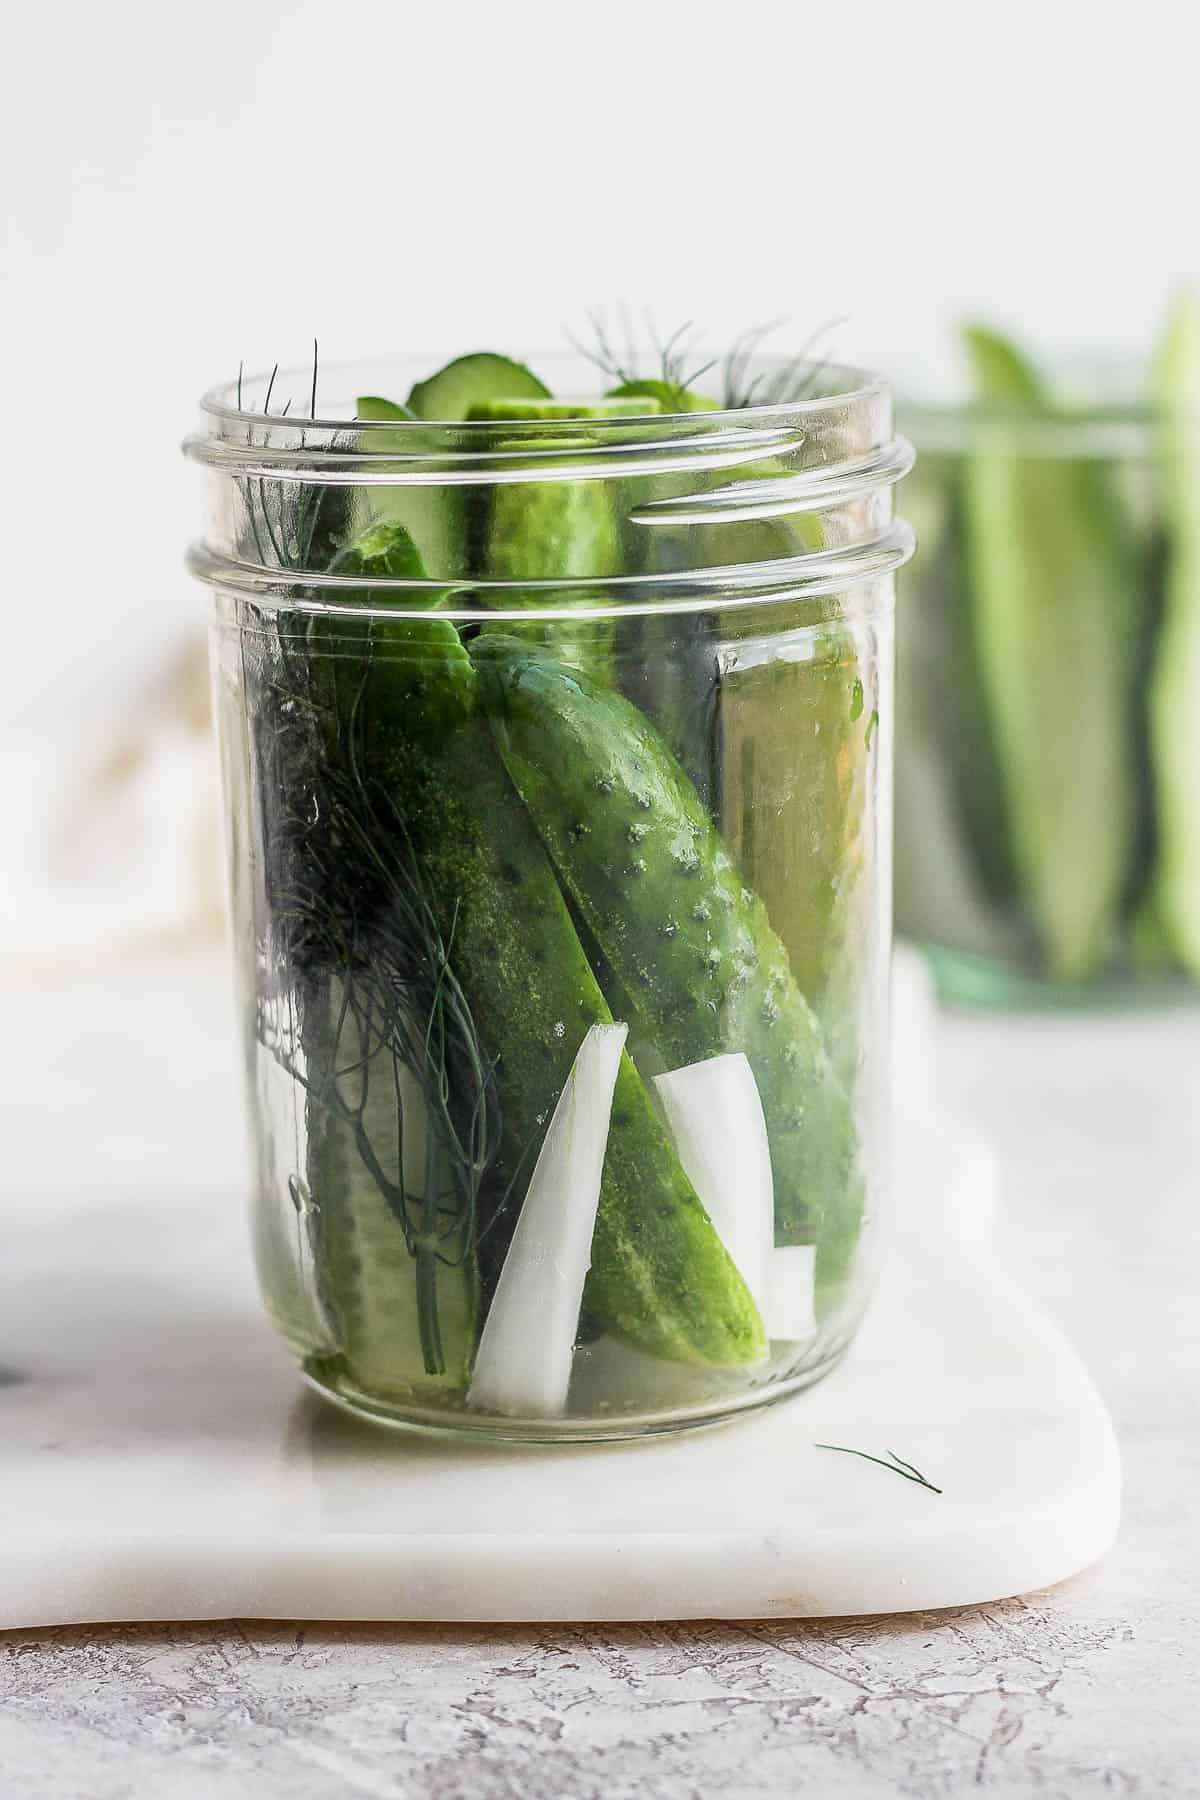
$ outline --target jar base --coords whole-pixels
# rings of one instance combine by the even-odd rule
[[[1047,1011],[1127,1010],[1195,1002],[1196,989],[1183,974],[1142,975],[1116,967],[1086,982],[1063,984],[987,957],[927,943],[918,946],[926,956],[939,1000],[950,1005],[986,1010]]]
[[[304,1380],[320,1397],[360,1420],[398,1432],[451,1442],[490,1446],[587,1444],[628,1441],[712,1428],[754,1411],[793,1397],[824,1379],[843,1359],[854,1337],[853,1329],[814,1350],[813,1357],[785,1374],[766,1376],[761,1386],[733,1394],[709,1397],[692,1405],[603,1416],[595,1414],[541,1418],[506,1417],[469,1410],[464,1402],[455,1410],[447,1398],[434,1407],[406,1397],[386,1398],[365,1392],[354,1383],[339,1356],[309,1356],[300,1363]]]

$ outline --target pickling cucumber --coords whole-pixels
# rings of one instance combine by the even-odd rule
[[[455,728],[468,703],[471,667],[450,621],[320,615],[309,622],[307,666],[312,713],[321,739],[310,794],[298,791],[293,811],[311,823],[306,841],[317,861],[308,877],[301,867],[286,906],[294,910],[305,893],[318,893],[319,948],[309,975],[302,1013],[305,1068],[306,1170],[318,1293],[348,1377],[366,1390],[399,1395],[427,1385],[462,1387],[469,1375],[478,1327],[478,1280],[471,1221],[463,1214],[454,1228],[442,1231],[454,1194],[445,1148],[432,1127],[419,1071],[398,1053],[396,1033],[405,1002],[393,999],[371,966],[394,900],[394,865],[363,850],[383,825],[374,795],[389,724],[399,710],[425,735]],[[424,567],[412,537],[396,522],[376,522],[333,556],[331,572],[363,579],[424,579]],[[370,589],[344,591],[341,603],[368,605]]]
[[[466,420],[474,406],[498,397],[535,400],[550,398],[549,390],[527,366],[497,353],[479,352],[458,357],[426,380],[414,384],[406,402],[416,417],[427,422],[451,423]]]
[[[1200,976],[1200,294],[1193,290],[1182,294],[1170,318],[1157,358],[1154,377],[1160,467],[1168,543],[1163,614],[1150,689],[1150,734],[1157,802],[1158,870],[1154,896],[1155,911],[1177,956],[1194,975]]]
[[[607,398],[636,398],[655,403],[653,407],[647,406],[645,411],[660,411],[666,414],[677,414],[719,410],[719,402],[662,379],[639,379],[623,383],[609,390]]]
[[[820,1018],[836,1063],[852,1075],[859,1049],[850,1030],[855,1011],[852,996],[874,944],[869,921],[880,849],[871,802],[881,697],[863,676],[874,660],[861,656],[851,623],[794,633],[790,643],[735,643],[723,653],[720,697],[723,835],[732,857],[752,882],[786,948],[796,982]]]
[[[474,403],[467,415],[468,421],[495,422],[568,421],[620,417],[639,417],[657,414],[661,409],[658,400],[639,396],[606,395],[574,398],[555,396],[544,399],[505,396]]]
[[[690,782],[650,722],[622,696],[524,643],[492,636],[471,646],[504,762],[575,904],[634,1013],[634,1036],[649,1041],[664,1067],[678,1067],[732,1050],[746,1053],[757,1081],[770,1138],[778,1242],[818,1242],[818,1281],[829,1295],[845,1276],[863,1200],[851,1108],[834,1076],[814,1014],[796,985],[785,951],[758,897],[748,889]]]
[[[476,1263],[468,1231],[462,1227],[442,1237],[436,1260],[420,1271],[398,1217],[364,1159],[359,1135],[364,1134],[383,1175],[404,1197],[415,1218],[428,1217],[435,1231],[452,1188],[445,1154],[430,1131],[425,1100],[417,1080],[347,1007],[345,983],[333,976],[322,994],[323,1017],[308,1011],[305,1039],[310,1081],[331,1081],[354,1118],[313,1096],[307,1108],[307,1185],[314,1203],[311,1230],[318,1294],[349,1378],[368,1392],[397,1396],[428,1388],[462,1389],[469,1378],[478,1332],[479,1296]],[[436,1320],[440,1368],[432,1368],[419,1314],[418,1284],[423,1277],[436,1284]]]
[[[900,505],[917,538],[917,557],[905,574],[896,617],[896,730],[894,844],[894,898],[897,930],[918,941],[933,942],[971,955],[1021,963],[1034,960],[1028,922],[1019,916],[1009,823],[989,715],[981,691],[972,606],[966,601],[960,458],[929,450],[903,484]]]
[[[549,390],[526,366],[499,354],[483,352],[460,357],[412,388],[404,405],[377,395],[358,396],[357,417],[370,422],[407,422],[410,428],[393,435],[373,430],[368,437],[372,451],[411,451],[414,440],[411,422],[458,423],[467,419],[474,407],[502,394],[526,399],[548,398]],[[473,489],[417,485],[374,488],[374,517],[404,526],[414,539],[426,569],[436,578],[453,579],[471,574]]]
[[[571,582],[619,573],[621,565],[621,535],[609,480],[558,479],[496,483],[489,491],[482,527],[482,561],[490,580],[510,582],[562,582],[567,592],[560,597],[545,589],[513,590],[492,597],[507,608],[573,605],[577,600],[568,587]],[[520,630],[532,641],[554,644],[563,656],[603,677],[610,671],[614,634],[611,622],[583,620],[537,624]],[[480,421],[544,420],[546,403],[535,399],[527,405],[508,399],[477,404],[471,416]],[[509,449],[531,453],[559,450],[567,461],[587,448],[578,438],[513,439]],[[607,403],[603,399],[593,404],[592,416],[604,416]]]
[[[471,1006],[482,1046],[494,1063],[504,1129],[503,1153],[493,1174],[493,1192],[510,1194],[495,1227],[504,1235],[504,1213],[529,1177],[543,1133],[587,1029],[612,1017],[579,939],[545,850],[499,761],[486,722],[479,716],[441,745],[395,746],[388,779],[447,931],[453,922],[453,964]],[[761,1321],[746,1289],[684,1174],[637,1071],[625,1055],[617,1080],[585,1302],[591,1315],[645,1349],[678,1360],[721,1365],[755,1361],[764,1348]]]
[[[481,1203],[491,1214],[481,1219],[489,1256],[502,1244],[546,1126],[587,1029],[612,1017],[578,936],[545,849],[505,772],[479,704],[479,685],[452,623],[433,616],[421,621],[373,620],[365,637],[353,619],[333,621],[324,691],[335,695],[339,721],[330,754],[360,756],[374,788],[432,907],[472,1018],[481,1064],[493,1069],[503,1128],[502,1144]],[[756,1361],[765,1346],[757,1309],[686,1177],[636,1068],[626,1056],[617,1080],[586,1299],[591,1316],[653,1353],[684,1361],[724,1365]],[[379,568],[384,543],[374,536],[343,553],[367,576]],[[393,530],[392,560],[411,570],[411,550]],[[366,892],[361,900],[381,931],[388,922]],[[370,1311],[357,1300],[347,1311]]]
[[[374,521],[403,527],[414,542],[423,568],[449,579],[466,572],[465,509],[461,494],[455,489],[415,485],[379,486],[371,490]],[[360,420],[376,423],[392,421],[408,422],[411,430],[392,433],[373,430],[364,436],[367,448],[376,453],[391,451],[399,454],[412,450],[411,410],[379,396],[360,396],[355,407]]]
[[[1117,496],[1100,462],[1023,452],[1017,443],[1021,422],[1046,412],[1049,402],[1037,373],[1013,346],[989,331],[971,327],[965,334],[978,398],[1014,421],[1011,437],[986,417],[964,463],[963,485],[966,558],[981,690],[994,738],[1012,836],[1011,854],[1048,975],[1066,983],[1083,981],[1102,964],[1117,933],[1136,823],[1134,786],[1128,750],[1132,709],[1130,672],[1136,586],[1135,546]]]

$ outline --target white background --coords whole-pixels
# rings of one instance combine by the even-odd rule
[[[849,315],[835,346],[842,356],[905,362],[971,308],[1054,345],[1144,346],[1158,321],[1172,280],[1198,263],[1196,63],[1183,4],[993,4],[975,0],[809,5],[800,0],[451,0],[420,6],[401,0],[209,0],[200,6],[128,3],[26,6],[5,32],[0,162],[4,187],[0,365],[5,654],[0,660],[0,728],[90,717],[113,688],[109,672],[153,656],[203,609],[179,562],[200,507],[199,480],[177,456],[199,389],[236,368],[303,359],[315,332],[327,357],[392,346],[520,348],[555,343],[591,302],[650,303],[663,324],[695,317],[717,341],[751,322],[789,314],[798,337],[833,314]]]

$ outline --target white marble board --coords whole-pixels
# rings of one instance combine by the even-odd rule
[[[892,1254],[870,1319],[844,1367],[809,1394],[717,1429],[638,1445],[516,1450],[462,1449],[360,1426],[309,1396],[260,1314],[236,1193],[163,1182],[19,1197],[8,1205],[0,1295],[0,1627],[229,1616],[451,1621],[586,1620],[863,1614],[960,1605],[1049,1585],[1099,1559],[1115,1535],[1120,1466],[1109,1418],[1083,1366],[1054,1326],[1031,1309],[992,1262],[988,1240],[997,1176],[990,1154],[934,1110],[914,1077],[909,1043],[898,1140]],[[815,1448],[823,1441],[906,1458],[944,1491],[939,1495],[856,1458]],[[195,992],[189,1014],[193,1049],[206,1003]],[[79,1096],[74,1123],[95,1099]]]

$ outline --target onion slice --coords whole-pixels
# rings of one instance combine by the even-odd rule
[[[741,1052],[723,1054],[655,1077],[655,1084],[684,1169],[765,1322],[767,1317],[769,1268],[774,1234],[774,1205],[769,1143],[759,1092],[747,1057]]]
[[[806,1244],[783,1246],[773,1249],[769,1258],[767,1307],[764,1317],[768,1336],[775,1341],[800,1342],[812,1337],[818,1329],[815,1314],[815,1277],[816,1245]]]
[[[535,1165],[480,1339],[468,1399],[469,1405],[508,1415],[551,1418],[565,1411],[584,1283],[588,1271],[615,1085],[628,1028],[625,1024],[599,1024],[589,1028],[556,1106]]]

